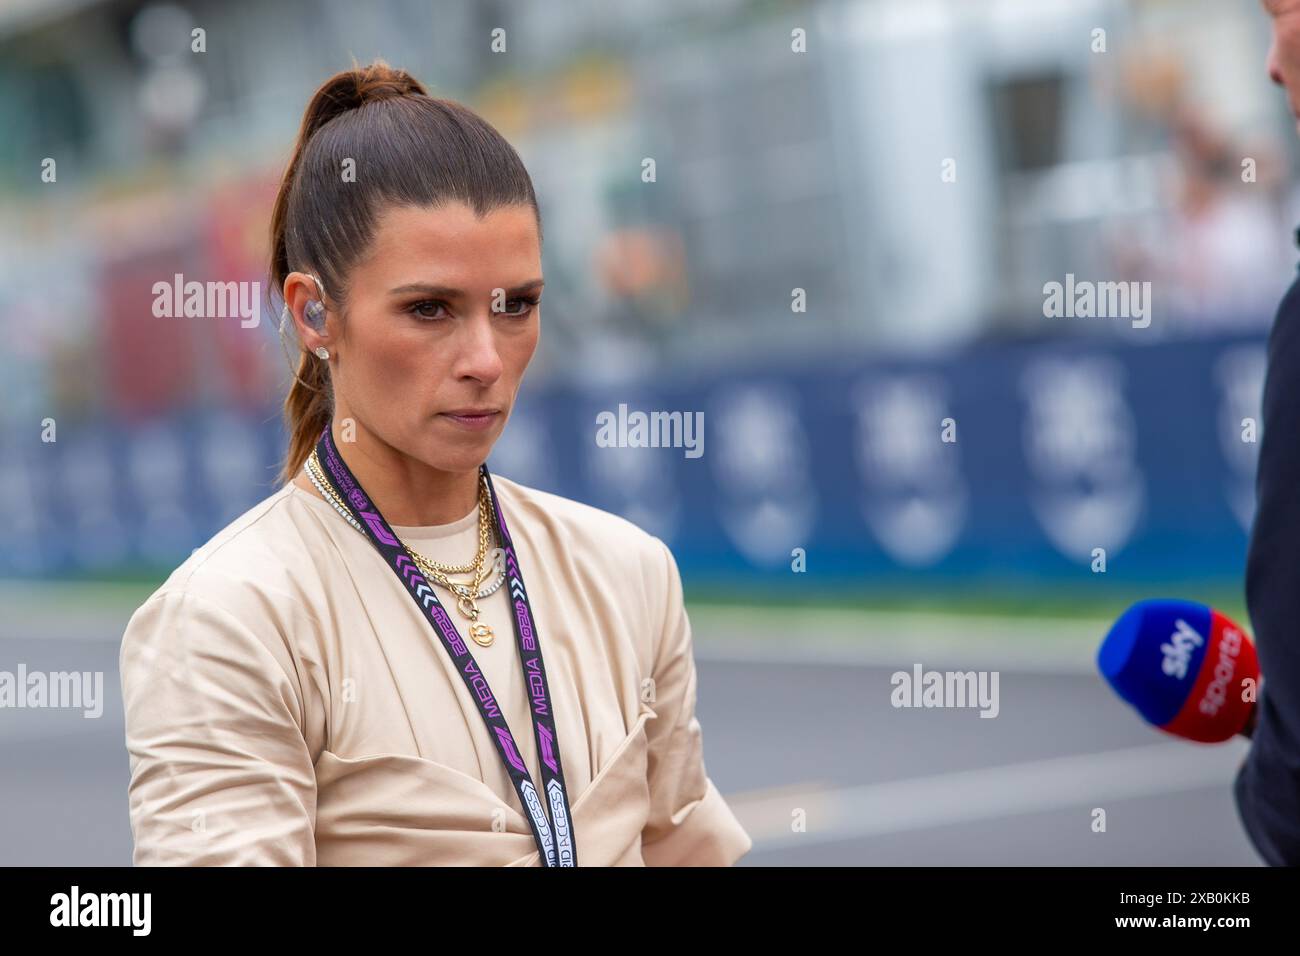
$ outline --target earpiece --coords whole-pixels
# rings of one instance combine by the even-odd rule
[[[320,300],[309,300],[304,312],[307,322],[318,331],[324,327],[325,319],[325,307]],[[316,285],[322,301],[325,297],[322,285],[318,277],[309,273]]]
[[[304,310],[304,317],[306,322],[315,329],[319,331],[323,330],[325,323],[326,308],[322,301],[324,297],[323,287],[319,279],[315,275],[308,273],[316,284],[321,299],[309,300]],[[280,331],[282,335],[291,319],[290,311],[287,302],[282,309],[280,323]]]
[[[323,329],[325,322],[325,309],[322,303],[317,300],[310,300],[307,304],[304,314],[307,322],[314,328],[318,330]]]

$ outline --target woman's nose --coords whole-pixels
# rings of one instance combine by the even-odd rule
[[[491,313],[476,316],[465,324],[463,336],[458,344],[460,348],[456,372],[458,376],[472,377],[486,383],[494,382],[503,372],[503,365],[498,348]]]
[[[1266,62],[1266,66],[1269,77],[1277,86],[1284,86],[1284,81],[1278,65],[1277,44],[1276,36],[1273,36],[1268,51]]]

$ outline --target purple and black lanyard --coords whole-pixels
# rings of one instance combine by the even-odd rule
[[[553,714],[537,631],[509,532],[486,463],[480,469],[486,479],[506,564],[506,571],[515,613],[512,620],[531,703],[531,715],[540,761],[543,784],[550,806],[551,823],[500,707],[472,654],[426,579],[337,452],[329,424],[324,429],[315,449],[326,476],[338,496],[352,508],[365,532],[430,622],[455,663],[489,730],[528,818],[544,866],[576,866],[576,851]]]

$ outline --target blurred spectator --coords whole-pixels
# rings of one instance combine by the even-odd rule
[[[1165,330],[1174,334],[1230,329],[1265,329],[1288,282],[1291,260],[1290,232],[1277,213],[1279,199],[1278,162],[1270,148],[1241,149],[1199,113],[1189,107],[1179,107],[1168,126],[1176,166],[1167,213],[1155,229],[1135,238],[1126,233],[1113,240],[1117,264],[1126,281],[1151,281],[1167,322]]]

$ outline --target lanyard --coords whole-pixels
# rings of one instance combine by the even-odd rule
[[[552,825],[499,705],[469,649],[431,587],[337,451],[327,423],[315,448],[326,477],[342,501],[349,505],[360,520],[359,524],[434,628],[461,675],[486,724],[526,813],[544,866],[576,866],[576,850],[551,703],[537,631],[512,542],[486,463],[480,469],[487,483],[505,563],[515,613],[512,620],[531,703],[531,716],[540,762],[543,786],[550,806]]]

